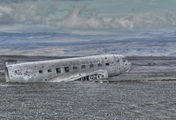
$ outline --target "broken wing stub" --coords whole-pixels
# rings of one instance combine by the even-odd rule
[[[75,74],[69,74],[57,77],[52,79],[51,82],[63,82],[74,81],[78,80],[85,81],[94,81],[108,79],[108,72],[105,68],[105,70],[101,69],[102,70],[99,70],[92,72],[87,73],[89,72],[82,72]]]

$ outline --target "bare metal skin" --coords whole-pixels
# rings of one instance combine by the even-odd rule
[[[5,73],[6,77],[6,82],[20,82],[24,83],[33,82],[64,82],[78,80],[86,80],[90,81],[103,80],[109,78],[107,77],[118,75],[122,73],[127,72],[130,70],[131,64],[126,60],[125,56],[119,55],[99,55],[95,56],[82,57],[74,58],[69,58],[65,59],[51,60],[35,62],[20,63],[16,64],[12,64],[6,63]]]

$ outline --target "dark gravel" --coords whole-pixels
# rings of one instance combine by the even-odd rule
[[[89,119],[92,120],[147,120],[162,120],[170,119],[172,120],[176,118],[176,92],[175,69],[176,62],[175,57],[134,57],[128,58],[131,62],[133,66],[132,70],[130,72],[123,75],[113,77],[108,80],[116,82],[104,83],[84,82],[80,81],[76,81],[64,83],[45,83],[23,84],[8,84],[3,81],[5,81],[3,72],[4,58],[2,57],[0,58],[1,62],[0,91],[1,100],[0,98],[0,119],[9,120],[39,119],[43,120],[44,119],[79,120]],[[14,59],[15,57],[10,59]]]
[[[167,119],[176,119],[176,82],[156,81],[149,82],[149,81],[122,82],[104,83],[103,84],[90,82],[85,82],[73,81],[75,82],[61,83],[48,83],[26,84],[10,84],[0,83],[0,93],[1,97],[0,102],[0,119],[16,119],[20,120],[29,119],[62,119],[66,120],[81,119],[79,120],[88,119],[96,120],[127,119]]]

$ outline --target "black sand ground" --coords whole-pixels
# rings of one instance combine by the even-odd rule
[[[105,120],[118,119],[122,120],[127,119],[149,120],[148,119],[154,120],[167,119],[176,119],[176,83],[175,79],[176,77],[175,73],[176,69],[176,57],[127,57],[133,66],[130,72],[122,75],[113,77],[108,80],[113,81],[109,83],[102,83],[87,82],[77,81],[65,83],[46,83],[24,84],[6,84],[5,82],[3,70],[4,70],[4,61],[7,60],[30,61],[51,59],[55,59],[56,57],[49,58],[47,57],[35,57],[11,56],[13,57],[5,56],[0,56],[0,74],[1,72],[0,93],[1,97],[0,102],[0,119],[22,119],[20,120],[29,119],[59,119],[66,120],[81,119],[79,120],[89,119],[93,120],[97,119]]]

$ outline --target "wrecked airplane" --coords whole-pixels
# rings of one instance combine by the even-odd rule
[[[88,81],[93,81],[106,80],[109,78],[107,77],[118,75],[122,73],[127,72],[130,70],[131,65],[125,57],[126,56],[120,55],[99,55],[95,56],[81,57],[62,59],[53,60],[41,61],[34,62],[18,63],[6,63],[5,72],[6,82],[20,82],[24,83],[33,82],[64,82],[77,80]]]

